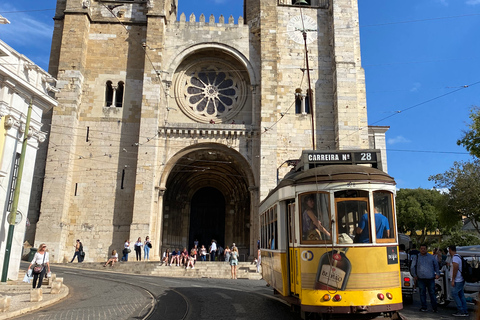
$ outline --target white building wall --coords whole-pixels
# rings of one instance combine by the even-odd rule
[[[7,279],[17,279],[22,255],[24,236],[27,226],[27,215],[34,171],[35,158],[39,143],[44,142],[47,133],[41,131],[41,118],[43,113],[57,104],[56,100],[50,96],[49,92],[55,91],[54,85],[55,81],[51,76],[35,64],[0,40],[0,115],[2,119],[0,123],[0,152],[1,156],[0,163],[0,227],[0,273],[3,274],[3,268],[7,246],[6,241],[9,229],[7,203],[9,196],[16,153],[21,153],[29,104],[32,103],[32,108],[28,140],[22,176],[20,193],[18,205],[18,210],[21,214],[21,220],[15,225],[8,267]]]

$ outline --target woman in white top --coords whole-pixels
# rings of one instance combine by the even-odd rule
[[[114,263],[118,261],[118,252],[117,254],[116,250],[113,250],[111,254],[111,258],[105,263],[104,267],[106,267],[110,262],[112,267],[113,267]]]
[[[50,273],[49,256],[48,252],[46,252],[46,246],[43,242],[38,248],[37,251],[28,268],[29,270],[32,266],[37,267],[35,266],[40,266],[42,267],[40,272],[33,272],[33,288],[41,288],[42,282],[43,282],[43,278],[47,271],[48,269],[48,273]],[[46,269],[45,267],[47,267],[47,270]],[[37,284],[38,281],[38,286]]]
[[[130,250],[130,241],[127,239],[126,239],[124,244],[124,248],[122,252],[123,254],[122,259],[121,257],[121,261],[128,261],[128,254]]]

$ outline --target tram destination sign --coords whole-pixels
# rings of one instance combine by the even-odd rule
[[[331,151],[307,150],[303,151],[300,163],[297,166],[298,170],[301,167],[306,168],[320,165],[339,164],[377,164],[379,158],[380,150],[372,149],[367,150],[360,150],[338,151]]]
[[[377,159],[375,152],[367,151],[363,151],[361,152],[338,152],[334,153],[328,152],[316,152],[308,153],[308,163],[346,163],[350,164],[357,163],[376,163]]]

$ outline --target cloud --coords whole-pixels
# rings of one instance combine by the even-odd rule
[[[468,5],[480,5],[480,0],[467,0],[466,3]]]
[[[29,45],[36,44],[43,46],[46,41],[50,41],[53,31],[53,23],[49,19],[47,24],[43,21],[35,18],[24,12],[17,12],[14,14],[3,14],[11,23],[7,25],[3,25],[1,31],[1,39],[7,43],[12,44],[18,44]],[[17,9],[7,4],[8,5],[0,5],[0,12],[8,12],[19,11]]]
[[[394,138],[387,139],[387,143],[391,145],[399,143],[410,143],[411,141],[402,136],[398,136]]]
[[[418,90],[421,86],[421,84],[417,82],[415,84],[414,82],[412,89],[411,87],[410,92],[417,92]]]

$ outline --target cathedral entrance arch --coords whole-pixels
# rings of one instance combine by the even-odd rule
[[[225,241],[225,199],[222,193],[218,189],[210,187],[204,187],[197,191],[193,196],[191,202],[189,237],[188,243],[191,244],[196,240],[201,244],[209,245],[212,239],[216,240],[218,244],[224,245]]]
[[[242,257],[247,257],[252,249],[253,239],[256,235],[251,232],[253,221],[256,196],[252,196],[253,176],[250,166],[246,160],[236,151],[223,145],[211,143],[192,146],[178,154],[166,166],[165,184],[159,187],[164,188],[161,232],[162,246],[161,250],[179,248],[192,248],[196,239],[207,248],[214,238],[221,247],[230,246],[235,242],[239,249]]]

